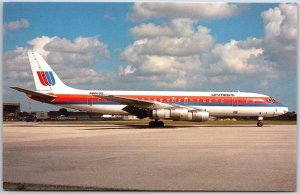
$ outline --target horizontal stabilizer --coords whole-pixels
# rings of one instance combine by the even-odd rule
[[[17,87],[9,87],[11,88],[24,93],[28,95],[32,95],[32,96],[45,99],[45,100],[50,101],[54,100],[56,97],[56,96],[48,94],[46,94],[42,93],[29,90]]]

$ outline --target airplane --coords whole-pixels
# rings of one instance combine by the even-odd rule
[[[288,112],[288,108],[283,105],[278,101],[271,97],[263,94],[243,92],[202,92],[170,91],[134,91],[84,90],[72,88],[64,84],[61,80],[38,52],[29,51],[28,55],[36,88],[36,91],[25,89],[18,87],[11,87],[11,88],[24,93],[31,99],[44,103],[84,111],[104,114],[121,115],[134,115],[141,119],[150,117],[149,128],[160,127],[164,127],[163,120],[184,121],[194,121],[199,122],[208,121],[210,116],[219,117],[253,116],[258,118],[257,127],[263,127],[263,117],[272,117],[284,114]]]

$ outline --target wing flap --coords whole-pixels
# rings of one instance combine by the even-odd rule
[[[164,108],[168,108],[172,107],[171,105],[154,101],[148,100],[144,100],[132,98],[120,96],[112,95],[106,95],[102,94],[104,95],[93,95],[99,98],[102,98],[107,100],[116,102],[121,104],[133,106],[141,108],[151,109]]]

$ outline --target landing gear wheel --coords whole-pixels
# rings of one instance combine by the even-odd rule
[[[157,125],[159,128],[164,128],[164,124],[163,121],[159,121],[158,120]]]
[[[164,127],[164,123],[165,122],[156,120],[154,121],[150,121],[149,124],[149,128],[154,128],[158,127],[159,128],[163,128]]]
[[[262,127],[263,126],[263,122],[259,121],[258,120],[257,125],[258,127]]]
[[[155,122],[154,121],[150,121],[149,124],[149,128],[154,128],[155,126]]]

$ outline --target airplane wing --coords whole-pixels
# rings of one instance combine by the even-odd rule
[[[48,94],[46,94],[42,93],[29,90],[17,87],[9,87],[11,88],[24,93],[28,95],[32,95],[32,96],[45,99],[47,101],[51,101],[55,99],[56,97],[56,96]]]
[[[189,111],[201,111],[202,109],[197,108],[193,107],[185,106],[177,104],[168,104],[160,102],[148,100],[144,100],[131,98],[127,97],[113,95],[97,94],[98,95],[93,95],[93,96],[122,104],[127,106],[123,108],[123,110],[131,114],[135,115],[141,119],[146,117],[149,116],[149,110],[162,109],[183,108],[188,110]]]
[[[105,99],[110,101],[117,102],[121,104],[132,106],[140,108],[149,109],[167,108],[172,108],[173,106],[168,104],[155,101],[147,100],[136,99],[127,97],[112,95],[108,95],[102,94],[104,95],[92,95],[94,96]]]

